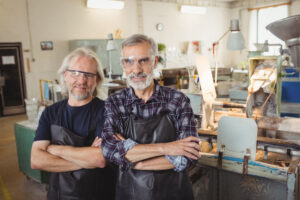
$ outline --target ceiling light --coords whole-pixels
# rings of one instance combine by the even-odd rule
[[[87,0],[87,7],[90,8],[96,8],[109,9],[120,10],[124,8],[124,2],[122,1],[105,0]]]
[[[182,13],[195,14],[202,14],[202,15],[206,14],[206,9],[205,7],[193,6],[182,5],[181,7],[181,11]]]

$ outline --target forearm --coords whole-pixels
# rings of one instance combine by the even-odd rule
[[[138,144],[136,145],[132,148],[125,154],[125,158],[129,161],[134,163],[140,161],[164,155],[163,143],[158,143],[156,144]]]
[[[163,156],[159,156],[161,157],[152,158],[147,160],[141,161],[136,164],[133,169],[140,170],[164,170],[173,169],[174,167],[169,160],[168,160]]]
[[[54,155],[58,156],[68,161],[75,163],[75,164],[80,166],[83,168],[101,168],[105,167],[106,163],[106,162],[102,154],[102,151],[100,147],[92,147],[94,146],[86,147],[76,147],[64,145],[50,145],[47,151]]]
[[[55,156],[49,153],[44,150],[38,150],[31,153],[31,168],[33,169],[37,169],[52,172],[63,172],[74,171],[82,168],[78,165],[74,163],[63,159],[57,156]]]
[[[128,161],[133,163],[136,162],[164,155],[169,156],[185,156],[196,160],[200,157],[199,153],[200,149],[199,143],[198,145],[199,140],[198,138],[190,136],[181,140],[177,140],[172,142],[167,143],[145,144],[138,144],[133,147],[134,148],[129,149],[125,155],[125,157]]]

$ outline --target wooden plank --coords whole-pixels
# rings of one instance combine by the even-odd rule
[[[203,99],[202,108],[203,106],[202,113],[203,111],[201,126],[205,129],[214,129],[217,125],[214,123],[212,111],[213,111],[213,102],[215,101],[216,95],[215,85],[214,84],[211,72],[209,61],[207,57],[201,55],[197,55],[196,60],[196,65],[199,78],[202,94]]]
[[[231,102],[219,101],[215,101],[213,104],[214,107],[230,108],[246,108],[246,105],[244,104],[237,103]]]
[[[262,137],[258,137],[257,140],[258,144],[268,144],[277,146],[282,147],[289,148],[297,150],[300,150],[300,141],[287,140],[272,138]]]
[[[293,200],[297,199],[295,197],[295,186],[296,178],[296,174],[292,173],[289,173],[287,177],[287,200]]]
[[[287,140],[272,138],[262,137],[258,137],[257,139],[257,143],[260,144],[265,145],[267,144],[276,146],[281,147],[293,149],[298,150],[300,150],[300,141],[294,140]],[[198,129],[198,133],[200,137],[206,137],[216,139],[217,137],[217,131],[213,131]]]
[[[182,76],[188,76],[188,72],[186,68],[163,68],[165,69],[161,69],[162,74],[164,78],[176,78],[177,76],[181,77]]]
[[[290,164],[289,166],[288,173],[297,173],[300,162],[300,160],[293,160]]]
[[[197,70],[199,77],[202,93],[203,98],[205,102],[214,101],[216,97],[216,92],[211,72],[209,61],[207,57],[200,55],[199,54],[196,58],[196,62]]]
[[[257,120],[258,127],[264,129],[269,130],[273,130],[285,132],[294,133],[298,133],[300,137],[300,118],[284,117],[286,118],[270,117],[262,117]]]
[[[249,161],[248,164],[248,175],[250,175],[262,177],[280,181],[287,181],[287,174],[288,168],[284,167],[280,167],[257,161]],[[240,174],[242,174],[243,170],[243,159],[241,158],[236,158],[225,156],[224,155],[222,165],[222,169],[227,171],[234,172]],[[217,154],[202,154],[201,158],[199,158],[198,163],[199,164],[217,168],[217,162],[218,158]]]
[[[292,133],[299,135],[299,140],[300,138],[300,118],[296,118],[288,117],[283,118],[273,117],[268,117],[264,116],[262,117],[256,118],[256,121],[259,129],[272,130],[283,132],[287,132]],[[223,116],[225,116],[246,117],[245,113],[241,113],[230,111],[216,111],[215,114],[215,120],[217,121]]]
[[[274,117],[264,117],[257,119],[257,124],[260,129],[271,130],[278,130],[278,125],[282,120],[282,118]]]
[[[211,135],[217,136],[217,131],[215,130],[210,130],[198,129],[197,132],[198,130],[198,134],[202,135],[213,136]]]
[[[215,121],[219,121],[222,116],[227,116],[240,117],[244,118],[246,117],[246,113],[239,112],[227,111],[223,111],[219,110],[221,111],[215,111],[214,115],[214,119]]]
[[[265,6],[254,8],[248,8],[249,13],[250,11],[263,9],[275,7],[286,5],[291,5],[291,2],[285,2],[287,3],[282,3],[273,5]]]

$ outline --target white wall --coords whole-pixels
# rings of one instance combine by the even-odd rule
[[[112,32],[118,28],[123,30],[123,38],[138,32],[138,22],[136,0],[125,0],[125,8],[121,11],[114,11],[98,9],[88,9],[85,4],[86,0],[0,0],[0,42],[22,42],[23,50],[28,49],[32,50],[35,60],[31,65],[31,72],[28,72],[28,67],[24,61],[26,80],[28,98],[39,97],[39,89],[38,80],[41,78],[53,80],[57,77],[56,72],[60,65],[63,58],[68,52],[68,41],[75,39],[93,39],[106,38],[108,33]],[[207,13],[204,15],[188,15],[180,13],[178,5],[174,3],[170,3],[143,1],[143,23],[144,33],[154,38],[156,41],[164,43],[168,46],[176,46],[181,48],[183,42],[196,40],[200,40],[202,44],[202,52],[211,57],[212,52],[208,50],[212,45],[225,31],[229,26],[230,19],[236,18],[240,18],[240,27],[247,43],[248,37],[248,24],[249,16],[245,6],[231,9],[225,8],[207,7]],[[226,51],[226,37],[219,43],[219,61],[229,68],[234,65],[247,60],[247,51],[235,52]],[[29,38],[26,15],[26,1],[28,1],[30,25],[31,29],[33,49],[30,49]],[[40,41],[49,41],[53,41],[54,46],[54,50],[50,51],[41,51],[40,46]],[[291,15],[300,14],[300,0],[294,0],[290,10]],[[158,32],[154,27],[158,22],[163,23],[165,28],[162,32]],[[31,57],[30,53],[24,52],[24,60]]]
[[[54,80],[57,76],[56,72],[60,65],[63,58],[68,52],[68,41],[75,39],[89,39],[106,38],[108,33],[112,32],[118,28],[123,30],[123,38],[138,32],[137,25],[137,9],[135,0],[125,0],[125,8],[121,11],[114,11],[98,9],[88,9],[85,4],[86,0],[28,0],[30,28],[32,35],[32,42],[33,48],[30,49],[29,36],[26,15],[26,0],[0,0],[0,23],[1,27],[0,36],[0,42],[22,42],[23,48],[31,50],[35,61],[30,63],[31,72],[29,72],[25,60],[31,57],[31,54],[24,52],[24,60],[27,92],[28,98],[39,97],[39,88],[38,81],[40,78]],[[203,53],[212,54],[208,50],[211,46],[213,42],[217,40],[229,26],[229,20],[230,12],[229,8],[216,8],[208,7],[207,14],[203,16],[195,15],[185,15],[180,13],[176,4],[156,2],[143,2],[143,19],[144,33],[152,37],[159,42],[162,42],[168,45],[178,46],[185,41],[200,40],[202,43]],[[53,41],[54,50],[50,51],[41,51],[40,46],[40,41]],[[165,29],[162,33],[155,30],[155,23],[161,22],[165,25]],[[226,44],[220,43],[219,56],[224,53]],[[230,63],[230,56],[224,56],[221,62],[226,64]]]
[[[190,41],[201,41],[202,53],[212,57],[212,52],[208,50],[216,40],[221,37],[224,32],[229,29],[230,17],[230,8],[223,8],[207,7],[207,11],[205,15],[184,14],[180,12],[178,5],[174,3],[152,2],[143,2],[143,11],[144,33],[151,36],[157,41],[163,43],[167,46],[182,48],[182,43]],[[226,45],[226,38],[224,38],[219,45],[219,55],[226,55],[224,56],[220,56],[220,61],[226,65],[229,65],[231,61],[230,57],[225,53]],[[160,32],[156,30],[155,26],[158,22],[164,24],[164,30]]]
[[[232,57],[232,63],[238,64],[242,62],[247,60],[248,53],[247,48],[249,36],[249,29],[250,13],[247,8],[248,8],[247,4],[243,5],[244,6],[233,8],[231,11],[231,18],[236,18],[240,19],[240,28],[243,35],[245,39],[246,49],[241,51],[242,52],[233,52]],[[300,14],[300,0],[293,0],[291,4],[289,11],[289,16],[298,15]],[[259,6],[269,5],[271,3],[266,1],[269,4],[264,3],[264,1],[258,0],[257,3],[259,3]],[[273,2],[273,4],[278,4],[275,2]]]
[[[292,1],[292,4],[290,10],[290,15],[299,15],[300,13],[300,0],[296,0]]]
[[[117,29],[122,29],[124,37],[137,32],[136,2],[131,0],[126,0],[125,8],[121,11],[114,11],[98,9],[88,9],[85,4],[85,0],[28,0],[30,26],[31,28],[33,49],[32,49],[35,61],[31,63],[31,72],[29,72],[25,61],[31,54],[23,52],[24,58],[27,92],[28,98],[39,97],[39,89],[38,80],[41,78],[53,80],[57,77],[56,72],[60,65],[64,56],[69,52],[68,47],[68,41],[75,39],[90,39],[107,38],[107,35]],[[26,17],[26,0],[0,0],[0,42],[22,42],[23,49],[30,49],[29,40],[29,36]],[[41,51],[40,46],[40,41],[49,41],[53,41],[54,50],[50,51]]]

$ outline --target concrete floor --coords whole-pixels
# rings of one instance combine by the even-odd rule
[[[46,193],[44,186],[30,179],[27,179],[25,175],[21,172],[19,170],[14,131],[14,123],[20,121],[26,120],[27,119],[26,115],[16,115],[14,116],[4,117],[0,117],[0,200],[39,200],[46,199]]]

